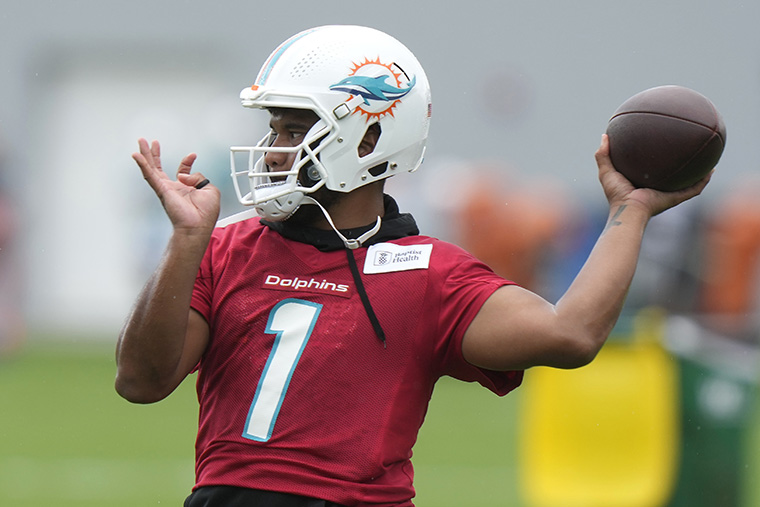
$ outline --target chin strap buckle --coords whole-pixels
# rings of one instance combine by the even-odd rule
[[[337,229],[328,211],[316,200],[309,196],[305,196],[303,202],[317,205],[320,209],[331,227],[341,239],[347,249],[354,250],[361,247],[366,241],[377,233],[380,229],[382,224],[382,220],[380,216],[378,216],[375,226],[363,234],[359,238],[353,239],[348,239]]]
[[[357,95],[353,95],[350,99],[340,104],[333,109],[333,113],[336,119],[341,120],[353,113],[354,109],[361,103],[365,101],[361,96]]]

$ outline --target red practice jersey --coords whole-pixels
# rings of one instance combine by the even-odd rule
[[[498,288],[509,283],[459,247],[425,236],[410,236],[353,251],[370,301],[388,340],[384,345],[373,329],[349,268],[345,250],[322,252],[310,244],[289,240],[252,218],[215,230],[197,278],[192,305],[209,323],[212,337],[198,368],[197,391],[200,404],[199,429],[196,446],[196,486],[226,485],[284,492],[324,499],[344,505],[412,506],[413,486],[412,450],[436,382],[443,375],[479,383],[502,396],[521,384],[522,372],[494,372],[476,368],[464,360],[460,346],[464,333],[484,302]]]

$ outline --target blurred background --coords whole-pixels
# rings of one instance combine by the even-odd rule
[[[179,504],[192,485],[192,448],[196,415],[192,379],[161,405],[135,408],[118,399],[113,390],[113,345],[131,303],[160,257],[170,226],[131,158],[138,136],[162,141],[164,166],[172,169],[186,152],[198,152],[197,166],[223,191],[223,216],[238,211],[228,173],[228,147],[257,141],[266,127],[265,117],[239,107],[238,92],[252,83],[262,62],[279,43],[302,29],[321,24],[366,24],[390,33],[410,47],[426,69],[433,91],[433,117],[427,158],[419,172],[390,180],[387,190],[416,217],[424,233],[463,245],[504,275],[555,301],[566,289],[605,223],[607,206],[598,184],[593,156],[611,113],[631,95],[656,85],[679,84],[706,94],[723,114],[728,130],[728,145],[709,188],[700,198],[652,219],[625,314],[599,361],[579,372],[528,371],[525,386],[501,401],[473,386],[441,381],[415,451],[419,505],[740,506],[760,505],[756,396],[759,325],[760,155],[754,147],[760,137],[760,3],[730,0],[533,2],[424,0],[412,2],[355,3],[135,0],[131,2],[3,0],[0,17],[0,407],[0,505],[132,505]],[[583,471],[569,486],[570,470]]]

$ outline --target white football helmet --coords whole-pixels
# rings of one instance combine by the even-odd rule
[[[375,29],[357,26],[324,26],[303,31],[288,39],[272,52],[259,72],[254,85],[243,90],[240,95],[243,107],[264,109],[273,108],[310,109],[320,118],[296,147],[272,147],[269,134],[255,146],[231,147],[231,171],[234,186],[241,204],[253,206],[261,217],[274,221],[286,219],[293,214],[302,203],[315,201],[304,197],[322,187],[339,192],[349,192],[361,186],[403,172],[416,170],[423,160],[431,113],[431,93],[424,70],[413,54],[396,39]],[[288,170],[271,172],[263,160],[268,151],[296,153],[294,165]],[[380,135],[374,150],[364,157],[359,157],[358,148],[369,126],[376,123],[380,125]],[[299,181],[299,172],[302,180],[308,172],[308,182]]]

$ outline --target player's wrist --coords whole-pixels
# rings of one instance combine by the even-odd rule
[[[171,236],[170,243],[176,244],[184,249],[200,249],[205,252],[205,250],[208,245],[214,227],[179,227],[175,226]]]
[[[646,202],[634,197],[628,197],[620,200],[610,202],[610,209],[609,213],[610,219],[615,219],[615,217],[620,217],[624,214],[627,220],[637,219],[645,223],[657,212]]]

